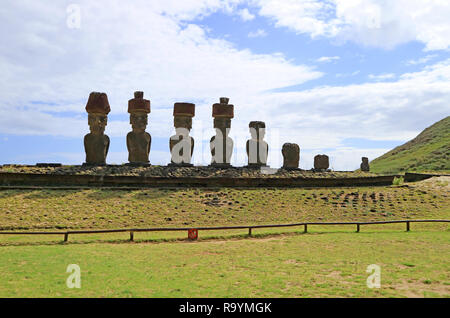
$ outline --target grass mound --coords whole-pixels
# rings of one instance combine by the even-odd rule
[[[448,218],[450,214],[449,193],[445,181],[431,184],[427,183],[409,186],[347,188],[329,188],[307,189],[298,188],[280,189],[273,188],[241,189],[232,188],[212,189],[185,188],[171,189],[113,190],[92,189],[86,190],[5,190],[0,192],[0,205],[2,209],[0,216],[0,230],[15,229],[35,230],[42,229],[91,229],[161,227],[214,226],[294,223],[305,221],[374,221],[404,219]]]
[[[402,145],[397,147],[383,155],[373,160],[370,164],[371,171],[377,173],[391,174],[408,171],[425,172],[437,171],[446,172],[450,172],[450,116],[449,116],[427,128],[416,137],[410,141]]]

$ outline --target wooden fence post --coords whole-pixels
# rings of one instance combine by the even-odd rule
[[[408,220],[406,223],[406,231],[408,231],[409,233],[410,229],[410,223]]]
[[[307,233],[307,224],[304,224],[304,233]]]
[[[360,231],[360,224],[357,224],[357,231],[355,231],[359,233]]]
[[[70,234],[66,233],[64,235],[64,242],[67,242],[68,240],[68,235]]]
[[[248,235],[251,236],[252,234],[252,229],[250,226],[249,229]]]
[[[132,231],[130,231],[130,241],[133,241],[134,239],[134,232]]]

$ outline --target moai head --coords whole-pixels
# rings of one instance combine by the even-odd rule
[[[367,157],[362,157],[362,163],[365,164],[369,164],[369,161]]]
[[[130,123],[132,127],[133,132],[138,133],[143,133],[147,127],[148,121],[148,113],[150,113],[150,101],[143,98],[143,92],[137,90],[134,94],[134,98],[129,100],[128,105],[128,111],[130,114]]]
[[[188,136],[190,131],[192,127],[192,119],[195,115],[195,104],[189,103],[175,103],[174,106],[173,117],[174,115],[174,126],[176,131],[176,135]]]
[[[261,121],[251,121],[249,124],[249,128],[252,139],[259,140],[263,140],[265,135],[265,123]]]
[[[314,169],[319,170],[327,170],[329,167],[329,157],[326,155],[316,155],[314,158]]]
[[[282,145],[283,164],[283,168],[294,169],[298,168],[299,164],[300,154],[300,148],[297,144],[293,143],[286,143]]]
[[[215,128],[226,135],[229,133],[229,128],[231,128],[231,120],[234,116],[234,105],[228,104],[230,98],[224,97],[220,97],[220,103],[213,104],[212,116],[214,117],[214,128]]]
[[[88,124],[90,128],[91,133],[97,135],[103,135],[104,131],[107,124],[107,115],[110,111],[110,107],[106,93],[92,92],[89,97],[88,101],[85,108],[88,113]]]

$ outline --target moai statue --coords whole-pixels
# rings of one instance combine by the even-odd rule
[[[292,143],[286,143],[282,145],[283,164],[282,168],[290,170],[289,169],[293,170],[298,169],[299,165],[300,153],[300,148],[298,144]]]
[[[362,162],[360,166],[361,171],[368,171],[366,172],[370,171],[369,161],[367,157],[362,157]]]
[[[247,140],[246,145],[246,150],[248,158],[248,167],[258,167],[267,166],[268,149],[268,145],[263,139],[265,135],[265,123],[261,121],[251,121],[249,124],[249,128],[251,136],[251,139]]]
[[[168,166],[192,166],[191,161],[194,145],[194,139],[189,134],[192,127],[192,119],[195,115],[195,104],[189,103],[175,103],[173,112],[174,120],[174,125],[176,133],[175,135],[170,137],[169,145],[171,154],[171,162]]]
[[[229,167],[230,165],[233,148],[233,140],[228,136],[231,125],[231,120],[234,116],[234,105],[228,104],[230,98],[222,97],[220,99],[220,103],[213,104],[212,116],[214,117],[214,127],[216,131],[216,135],[211,138],[210,143],[210,147],[212,158],[211,166],[220,167]]]
[[[127,146],[129,154],[128,159],[130,165],[149,165],[149,155],[151,144],[151,135],[145,131],[148,123],[148,115],[150,112],[150,101],[143,98],[144,93],[140,91],[134,92],[134,98],[129,100],[128,105],[128,111],[130,114],[130,123],[132,126],[132,131],[127,134]]]
[[[329,167],[329,157],[326,155],[316,155],[314,158],[314,170],[317,171],[327,171]]]
[[[82,165],[106,165],[106,159],[110,143],[110,140],[108,136],[104,134],[105,128],[107,124],[107,115],[110,111],[110,107],[106,93],[91,92],[85,108],[88,114],[88,124],[91,132],[84,137],[84,144],[86,156],[86,162]]]

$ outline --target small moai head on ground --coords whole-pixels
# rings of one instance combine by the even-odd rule
[[[367,157],[362,157],[362,162],[360,166],[361,171],[370,171],[369,161]]]
[[[298,144],[292,143],[286,143],[282,145],[283,164],[283,168],[294,169],[298,168],[299,166],[300,152],[300,148]]]
[[[251,121],[249,124],[249,128],[252,139],[259,140],[263,140],[265,135],[265,130],[266,126],[264,122],[260,121]]]
[[[150,101],[143,98],[143,91],[136,91],[134,94],[134,98],[129,100],[128,105],[128,111],[130,114],[130,123],[132,126],[132,130],[137,133],[141,133],[145,131],[148,123],[148,113],[151,113],[150,106]]]
[[[107,122],[107,115],[110,111],[110,107],[106,93],[91,92],[87,103],[85,108],[88,113],[88,124],[90,128],[91,133],[94,134],[100,135],[104,133]]]
[[[329,158],[328,156],[323,154],[321,155],[319,154],[314,157],[314,169],[319,170],[325,170],[329,168]]]
[[[195,104],[189,103],[175,103],[173,112],[174,120],[174,126],[176,131],[176,135],[187,136],[192,128],[192,119],[195,115]]]
[[[228,104],[230,98],[224,97],[220,97],[220,103],[213,104],[212,116],[214,119],[214,128],[218,129],[222,131],[227,131],[224,133],[228,134],[228,131],[231,126],[231,120],[234,116],[234,105]]]

